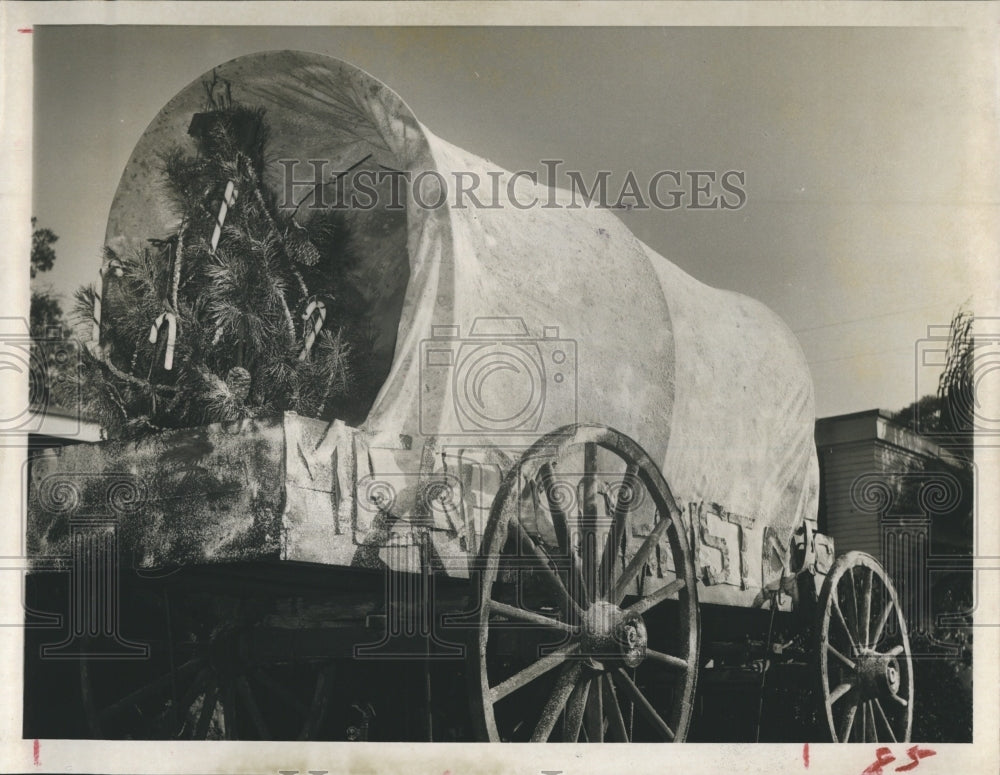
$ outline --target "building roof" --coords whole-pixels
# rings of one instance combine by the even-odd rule
[[[881,442],[930,458],[940,460],[948,464],[961,467],[965,463],[960,458],[930,437],[916,433],[893,419],[894,414],[882,409],[872,409],[858,412],[822,418],[816,420],[815,433],[817,447],[858,442],[867,440]]]

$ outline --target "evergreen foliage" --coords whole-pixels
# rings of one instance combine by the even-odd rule
[[[163,186],[178,221],[174,232],[164,237],[147,236],[141,247],[116,251],[105,248],[102,298],[95,286],[81,288],[76,295],[76,314],[92,324],[100,311],[100,340],[83,353],[82,388],[109,437],[135,437],[159,429],[262,416],[288,409],[312,417],[356,420],[352,390],[370,393],[363,364],[369,343],[353,312],[358,302],[345,275],[351,264],[344,213],[318,210],[302,225],[292,213],[281,212],[263,177],[268,134],[265,111],[223,97],[192,117],[189,142],[162,153]],[[313,325],[323,311],[326,315],[317,336]]]

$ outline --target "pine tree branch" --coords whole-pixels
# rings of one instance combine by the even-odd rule
[[[299,302],[311,298],[310,286],[333,295],[341,282],[348,293],[347,255],[341,223],[330,215],[309,218],[307,228],[277,206],[276,196],[263,177],[266,128],[263,111],[236,106],[216,107],[195,136],[197,154],[181,146],[164,157],[165,191],[178,220],[168,241],[173,253],[151,248],[123,252],[123,272],[105,295],[105,344],[87,359],[87,376],[113,436],[138,437],[155,430],[251,416],[288,407],[312,417],[338,411],[355,379],[355,360],[364,376],[363,343],[353,352],[354,330],[322,331],[309,360],[299,361],[302,339]],[[168,304],[177,321],[176,370],[165,377],[161,372],[164,339],[154,348],[146,344],[150,325]],[[240,188],[238,203],[230,208],[215,251],[208,247],[218,214],[213,207],[228,180]]]
[[[175,386],[161,385],[154,384],[150,381],[129,374],[118,369],[104,353],[102,349],[100,356],[94,355],[95,359],[106,368],[115,376],[121,380],[137,386],[151,392],[175,393],[179,389]]]

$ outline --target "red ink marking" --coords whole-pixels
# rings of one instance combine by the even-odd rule
[[[36,738],[33,743],[33,762],[35,766],[40,766],[40,741]]]
[[[912,770],[918,766],[920,759],[930,756],[936,755],[936,751],[932,749],[922,749],[915,745],[907,750],[907,754],[912,763],[898,767],[894,770],[898,772]]]
[[[803,760],[805,768],[809,768],[809,745],[807,741],[803,748]]]
[[[17,31],[22,34],[29,34],[33,33],[33,29],[31,28],[19,28]]]
[[[882,775],[882,768],[895,760],[895,758],[888,747],[879,747],[876,751],[876,761],[870,765],[863,771],[862,775]]]

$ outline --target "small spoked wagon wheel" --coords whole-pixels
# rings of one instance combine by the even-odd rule
[[[658,467],[634,441],[609,428],[589,425],[567,428],[540,439],[506,475],[493,502],[472,580],[479,621],[468,657],[474,719],[482,738],[492,741],[683,741],[690,722],[697,670],[699,623],[695,572],[682,516]]]
[[[912,656],[905,623],[893,584],[877,560],[866,553],[850,552],[838,558],[824,584],[820,599],[817,653],[819,662],[820,688],[830,735],[835,742],[902,742],[909,741],[913,717],[914,693]]]
[[[101,739],[204,739],[309,740],[320,736],[333,690],[333,660],[297,659],[287,653],[287,649],[266,647],[270,634],[238,614],[239,604],[228,598],[186,597],[184,607],[170,606],[172,617],[167,614],[166,601],[157,601],[153,609],[161,617],[160,626],[149,627],[142,638],[150,644],[150,659],[134,661],[82,659],[80,669],[82,700],[91,736]]]

